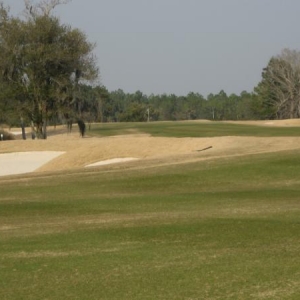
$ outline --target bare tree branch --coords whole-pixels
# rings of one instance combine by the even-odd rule
[[[265,77],[271,93],[272,101],[278,115],[287,118],[292,118],[299,117],[299,112],[298,114],[300,103],[299,104],[300,94],[300,53],[296,51],[285,50],[281,56],[277,56],[276,58],[272,58],[266,70]]]
[[[73,0],[43,0],[36,4],[34,4],[33,5],[32,0],[24,0],[26,14],[32,17],[38,17],[36,16],[42,15],[49,16],[55,7],[61,4],[66,4],[72,1]]]

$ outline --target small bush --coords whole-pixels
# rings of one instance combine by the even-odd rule
[[[16,137],[12,134],[2,129],[0,129],[0,141],[5,140],[3,141],[8,140],[14,140],[15,138]]]
[[[86,129],[86,126],[83,120],[79,119],[77,122],[79,127],[80,134],[83,138],[84,137]]]

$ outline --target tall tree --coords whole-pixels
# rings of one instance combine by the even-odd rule
[[[273,113],[273,117],[281,119],[286,118],[296,118],[300,117],[300,52],[294,50],[284,49],[280,55],[271,58],[266,68],[263,69],[262,80],[255,90],[257,94],[262,100],[264,106],[269,112]]]
[[[78,29],[74,29],[67,25],[62,24],[59,19],[51,14],[56,5],[68,2],[57,0],[44,0],[33,6],[29,1],[25,1],[25,5],[27,14],[25,20],[10,16],[8,11],[1,2],[0,50],[1,56],[0,63],[1,81],[6,82],[12,88],[22,89],[22,110],[31,121],[36,134],[38,138],[47,138],[46,130],[47,122],[51,114],[68,109],[72,109],[79,90],[78,86],[82,80],[91,81],[97,79],[98,71],[93,53],[94,44],[88,42],[85,34]]]

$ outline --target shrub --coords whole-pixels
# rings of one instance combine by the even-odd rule
[[[0,138],[0,142],[2,140],[14,140],[15,138],[16,137],[12,134],[2,129],[0,129],[0,137],[1,137],[3,138]]]
[[[86,126],[83,120],[79,119],[77,122],[79,127],[80,134],[83,138],[84,137],[86,129]]]

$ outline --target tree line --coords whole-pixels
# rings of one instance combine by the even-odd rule
[[[24,126],[31,125],[33,137],[42,138],[47,138],[47,125],[79,123],[84,130],[85,123],[100,122],[133,122],[206,119],[213,120],[245,120],[299,118],[300,114],[300,52],[296,50],[284,49],[281,54],[271,58],[267,65],[262,71],[262,79],[252,92],[243,91],[240,95],[233,94],[228,95],[222,90],[216,94],[210,94],[206,97],[198,93],[191,92],[184,96],[178,96],[173,94],[147,95],[140,91],[133,93],[126,93],[121,89],[109,92],[106,87],[98,83],[98,69],[96,59],[93,54],[94,44],[89,42],[85,34],[80,30],[64,24],[53,14],[53,10],[57,5],[66,4],[70,0],[44,0],[34,5],[30,0],[24,0],[25,7],[23,17],[11,16],[9,8],[0,0],[0,122],[15,126],[21,125],[24,132]]]
[[[223,90],[216,94],[210,94],[206,98],[200,94],[192,92],[185,96],[177,96],[174,94],[150,95],[146,95],[139,91],[132,93],[126,93],[121,89],[110,92],[103,86],[98,86],[94,88],[90,86],[81,87],[85,94],[84,101],[82,108],[82,113],[87,120],[94,122],[133,122],[156,121],[167,121],[204,119],[217,120],[236,120],[255,119],[260,117],[257,112],[254,106],[256,102],[254,99],[257,95],[243,91],[240,95],[232,94],[228,96]]]

